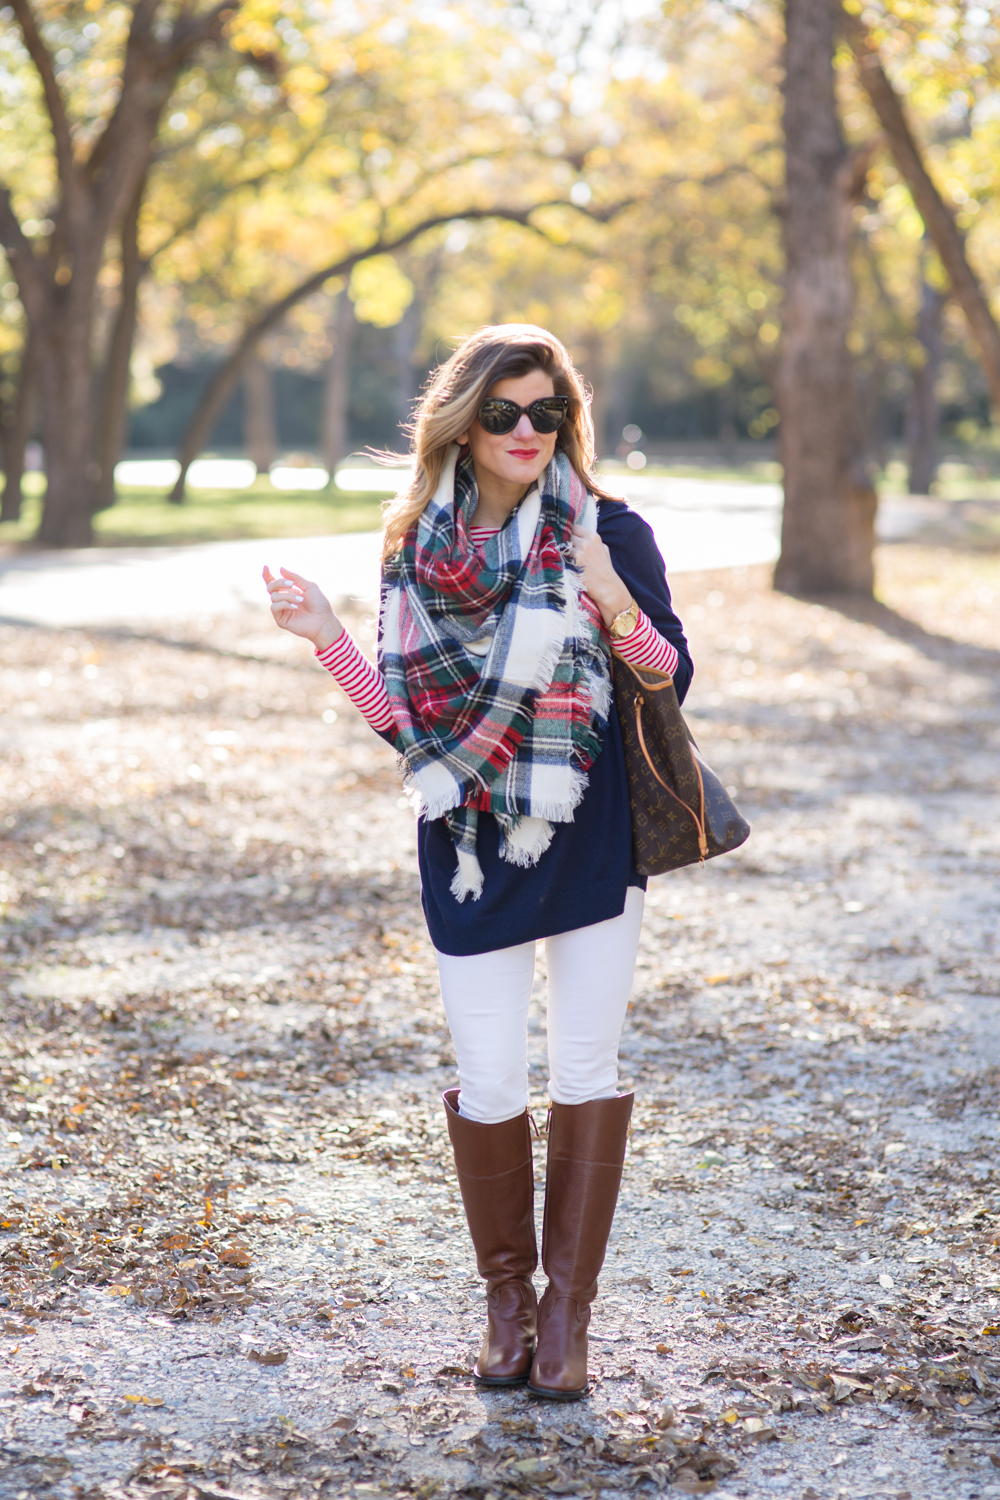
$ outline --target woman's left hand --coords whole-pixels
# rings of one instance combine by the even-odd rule
[[[632,601],[631,593],[614,570],[609,549],[597,532],[578,526],[573,528],[573,557],[583,576],[584,589],[601,611],[605,624],[609,625],[616,616],[629,607]]]

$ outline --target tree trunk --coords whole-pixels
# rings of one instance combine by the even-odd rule
[[[256,353],[247,363],[243,378],[244,410],[244,447],[259,473],[267,474],[277,457],[277,426],[276,422],[274,376],[273,371]]]
[[[353,305],[345,287],[336,297],[332,322],[333,349],[325,371],[320,442],[323,462],[332,479],[338,464],[347,454],[349,446],[349,408],[351,349],[355,324]]]
[[[911,494],[927,495],[937,474],[940,409],[936,387],[943,357],[942,325],[947,296],[923,280],[917,324],[917,333],[925,355],[923,363],[913,371],[913,384],[907,408],[907,423],[909,490]]]
[[[397,421],[400,432],[400,440],[405,448],[408,440],[405,430],[412,416],[414,398],[416,394],[416,372],[413,365],[413,357],[419,329],[419,315],[416,301],[411,303],[394,329],[394,350],[397,380]]]
[[[716,393],[717,433],[721,454],[725,462],[733,462],[735,455],[736,429],[733,382],[731,378],[726,384],[717,388]]]
[[[828,0],[786,0],[786,47],[784,93],[786,196],[783,228],[786,263],[782,342],[777,373],[780,453],[784,469],[785,500],[775,586],[787,592],[872,594],[875,492],[852,481],[855,422],[853,369],[847,343],[852,314],[853,292],[849,261],[850,209],[856,167],[841,138],[835,98],[833,65],[835,12]]]
[[[582,357],[582,370],[591,395],[591,415],[595,436],[595,451],[598,458],[609,453],[605,439],[610,425],[611,383],[609,376],[606,340],[599,332],[592,330],[583,338],[580,350]]]
[[[967,260],[964,237],[924,165],[921,150],[910,127],[903,105],[883,67],[877,48],[859,18],[843,12],[840,19],[855,56],[861,80],[886,135],[897,166],[908,187],[919,214],[944,266],[954,296],[962,309],[979,352],[981,364],[990,387],[994,409],[1000,414],[1000,332],[978,278]]]
[[[595,412],[595,434],[598,456],[611,460],[623,458],[628,450],[623,437],[624,426],[630,421],[635,379],[633,363],[629,358],[622,359],[620,350],[618,358],[607,378],[602,412]]]
[[[0,522],[16,522],[21,518],[22,486],[25,464],[25,449],[30,438],[35,412],[38,380],[37,361],[30,333],[26,333],[16,397],[9,407],[0,414],[0,442],[5,480],[2,502],[0,506]]]
[[[47,319],[37,340],[42,421],[42,443],[45,455],[46,498],[37,539],[43,546],[86,547],[92,543],[92,525],[99,468],[95,457],[93,384],[90,351],[92,319],[86,296],[67,300],[64,314]]]
[[[127,435],[131,356],[138,321],[138,298],[141,282],[150,264],[141,258],[138,243],[138,224],[146,183],[144,178],[137,191],[121,228],[121,277],[119,302],[109,342],[100,387],[96,462],[99,471],[94,486],[95,511],[110,508],[116,500],[114,471],[125,445]]]

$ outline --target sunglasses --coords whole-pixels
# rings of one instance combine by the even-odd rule
[[[554,396],[535,400],[524,408],[506,399],[492,397],[486,398],[478,410],[478,421],[485,431],[492,435],[504,435],[514,430],[521,416],[526,414],[535,432],[541,434],[549,434],[556,431],[566,418],[569,398],[565,396]]]

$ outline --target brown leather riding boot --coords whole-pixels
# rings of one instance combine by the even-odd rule
[[[458,1089],[445,1092],[443,1098],[463,1202],[480,1274],[487,1282],[487,1328],[474,1372],[477,1381],[488,1386],[524,1385],[530,1372],[536,1337],[537,1297],[531,1279],[538,1262],[533,1206],[533,1166],[528,1112],[499,1124],[484,1124],[463,1118],[458,1112]]]
[[[527,1388],[533,1395],[560,1400],[577,1400],[587,1394],[587,1330],[616,1206],[634,1094],[571,1105],[552,1104],[548,1133],[548,1162],[543,1226],[542,1263],[549,1280],[538,1313],[538,1342]]]

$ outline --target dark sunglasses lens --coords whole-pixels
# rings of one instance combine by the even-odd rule
[[[564,398],[550,398],[534,401],[528,408],[529,418],[535,431],[546,434],[556,431],[565,419],[567,404]]]
[[[492,435],[502,435],[513,430],[517,423],[520,414],[519,409],[514,403],[497,398],[490,398],[483,403],[479,410],[478,419],[484,430]]]

